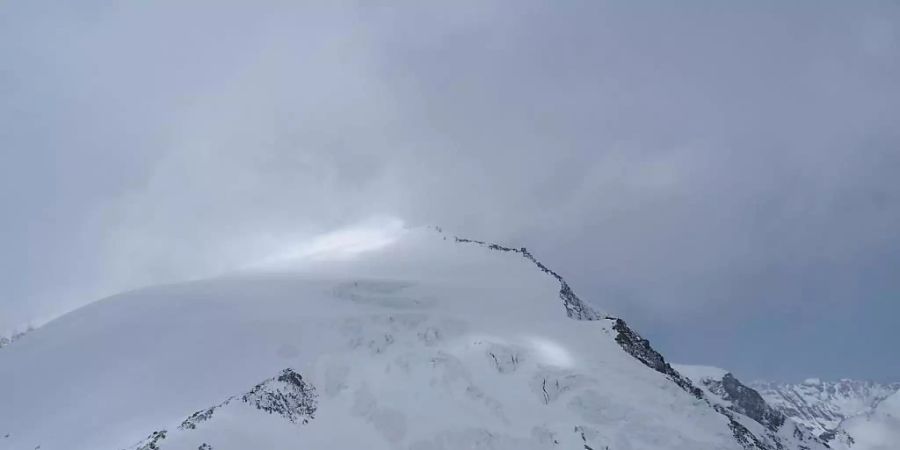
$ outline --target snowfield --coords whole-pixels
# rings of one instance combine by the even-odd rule
[[[900,448],[900,393],[895,393],[883,401],[869,414],[852,418],[842,424],[842,428],[855,438],[854,450],[895,450]]]
[[[623,337],[623,325],[565,292],[566,284],[522,252],[457,239],[431,230],[407,230],[390,244],[355,255],[285,268],[128,292],[93,303],[51,322],[0,352],[0,449],[54,450],[179,449],[450,449],[727,450],[776,448],[775,439],[790,449],[821,449],[819,442],[783,442],[752,420],[721,407],[677,375],[637,334]]]

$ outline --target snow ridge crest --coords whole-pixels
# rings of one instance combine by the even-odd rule
[[[829,447],[814,436],[796,426],[791,431],[784,427],[785,419],[784,415],[770,407],[755,390],[747,387],[732,377],[726,381],[729,395],[734,394],[734,405],[727,407],[710,400],[690,379],[682,375],[667,362],[663,356],[650,345],[649,341],[632,329],[620,318],[600,314],[579,298],[563,277],[543,264],[526,248],[513,248],[478,240],[453,236],[456,242],[481,245],[495,251],[516,253],[534,263],[541,271],[554,277],[560,284],[559,295],[566,309],[568,317],[577,320],[597,321],[602,319],[613,321],[612,327],[617,333],[615,340],[623,350],[646,366],[664,375],[680,388],[699,400],[707,403],[713,409],[727,418],[735,440],[747,450],[784,450],[788,448],[803,450]],[[434,227],[439,233],[443,231],[438,227]]]
[[[568,317],[577,320],[586,320],[591,321],[603,319],[604,317],[590,306],[581,300],[574,292],[562,276],[550,269],[536,258],[526,247],[514,248],[504,246],[479,240],[463,238],[454,235],[455,241],[459,243],[471,243],[486,247],[491,250],[505,252],[511,252],[516,253],[527,259],[536,265],[541,271],[554,277],[560,284],[560,288],[559,295],[566,309]]]
[[[303,380],[302,376],[290,368],[286,368],[277,376],[263,381],[244,394],[233,396],[214,406],[195,412],[185,419],[174,432],[183,432],[195,430],[204,422],[211,420],[219,409],[230,405],[235,402],[252,407],[256,410],[279,416],[294,424],[306,424],[313,419],[317,408],[317,395],[314,386]],[[162,448],[163,441],[172,434],[166,428],[153,432],[146,438],[128,450],[158,450]],[[213,448],[208,444],[204,443],[205,448]]]

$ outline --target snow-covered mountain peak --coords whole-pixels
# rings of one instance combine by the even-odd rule
[[[390,243],[356,252],[353,257],[316,261],[276,273],[256,273],[139,290],[102,300],[52,321],[0,353],[0,449],[87,449],[236,449],[350,448],[432,450],[468,448],[500,449],[727,450],[822,449],[816,440],[802,442],[719,403],[680,374],[650,344],[621,319],[608,316],[576,295],[569,283],[528,251],[424,230],[407,230]]]
[[[317,395],[314,387],[305,381],[302,376],[290,368],[286,368],[277,376],[263,381],[244,394],[230,397],[217,405],[197,411],[186,418],[176,427],[154,431],[141,441],[133,446],[131,450],[156,450],[164,446],[176,446],[212,450],[212,446],[206,440],[215,440],[217,436],[230,434],[227,430],[217,429],[223,422],[219,418],[226,415],[225,423],[253,421],[262,413],[276,416],[280,419],[272,422],[277,423],[281,420],[297,425],[309,423],[314,417],[317,407]],[[239,439],[239,436],[229,436],[229,439]]]

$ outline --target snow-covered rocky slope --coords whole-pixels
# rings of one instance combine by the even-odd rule
[[[745,385],[730,373],[722,369],[704,366],[674,365],[676,369],[704,391],[705,396],[715,404],[735,413],[743,424],[755,430],[757,435],[761,434],[775,441],[786,443],[789,448],[802,448],[818,444],[818,438],[799,424],[789,420],[779,411],[767,403],[757,391]]]
[[[23,331],[16,331],[12,332],[9,336],[0,336],[0,348],[5,347],[20,339],[30,332],[33,331],[33,327],[29,326]]]
[[[871,412],[849,418],[841,426],[848,434],[855,437],[855,442],[851,448],[855,450],[895,450],[900,448],[900,392],[893,394],[879,403]]]
[[[837,448],[851,448],[855,438],[842,424],[852,418],[870,415],[883,400],[900,390],[900,383],[882,384],[869,381],[845,380],[831,382],[813,378],[798,384],[761,382],[755,382],[751,385],[774,407],[793,420],[801,424],[813,433],[822,437]],[[900,449],[900,440],[896,448]]]
[[[889,433],[892,426],[900,425],[900,394],[896,393],[900,384],[882,384],[866,381],[844,380],[837,382],[826,382],[816,379],[809,379],[801,384],[783,384],[757,381],[746,386],[724,369],[702,366],[674,365],[675,368],[707,393],[708,398],[717,400],[730,409],[738,411],[771,429],[778,428],[789,430],[799,429],[797,436],[809,434],[817,436],[832,448],[840,450],[863,450],[900,449],[900,434]]]
[[[429,230],[408,230],[391,244],[349,259],[320,261],[281,273],[257,273],[140,290],[104,299],[54,320],[0,352],[0,449],[54,450],[181,449],[444,449],[727,450],[824,449],[811,435],[799,440],[744,410],[730,407],[720,395],[694,386],[622,320],[606,315],[583,302],[565,280],[524,250],[459,239]]]

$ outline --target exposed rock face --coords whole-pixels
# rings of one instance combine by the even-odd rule
[[[793,422],[788,423],[784,415],[768,404],[758,392],[742,383],[730,373],[716,368],[693,366],[678,366],[700,389],[716,410],[729,418],[731,427],[736,439],[747,448],[770,449],[796,448],[800,449],[821,448],[828,446],[815,435]],[[762,427],[760,431],[754,432],[747,428],[753,423]],[[748,423],[747,418],[753,421]]]
[[[166,438],[168,432],[165,430],[160,430],[152,433],[141,443],[136,447],[136,450],[156,450],[160,449],[160,442]]]
[[[768,429],[774,431],[778,430],[785,422],[785,416],[768,405],[758,392],[742,384],[732,374],[728,373],[719,381],[710,380],[708,386],[710,390],[732,404],[731,409],[749,417],[763,425]]]
[[[235,404],[244,404],[269,414],[277,415],[292,423],[306,424],[313,418],[317,407],[317,395],[314,387],[310,384],[303,380],[302,376],[288,367],[278,376],[264,381],[256,385],[248,392],[239,396],[233,396],[214,406],[193,413],[178,426],[176,432],[182,432],[195,430],[204,422],[211,420],[219,409]],[[152,433],[144,440],[132,448],[136,450],[158,450],[163,446],[162,441],[166,439],[169,434],[169,430],[163,429]],[[209,450],[213,448],[210,444],[203,442],[199,448],[203,450]]]
[[[0,349],[11,344],[25,336],[27,334],[34,330],[34,328],[30,326],[24,330],[26,331],[20,331],[12,333],[10,336],[0,336]]]
[[[285,369],[275,380],[268,380],[256,386],[249,392],[242,396],[242,401],[270,414],[280,415],[290,422],[295,423],[301,422],[306,423],[312,418],[316,410],[316,394],[314,388],[303,380],[302,376],[290,369]]]
[[[562,277],[539,261],[525,248],[516,249],[482,241],[455,237],[456,242],[478,244],[496,251],[515,252],[532,261],[541,271],[554,277],[560,284],[560,296],[566,309],[568,317],[577,320],[598,320],[605,319],[613,322],[612,328],[617,332],[615,340],[624,351],[648,367],[663,374],[679,387],[700,400],[706,401],[715,410],[727,418],[735,440],[747,450],[782,450],[790,448],[801,450],[809,450],[816,447],[823,448],[828,447],[814,437],[795,427],[794,431],[786,436],[779,435],[779,431],[786,420],[782,414],[768,406],[758,393],[742,384],[729,374],[722,380],[718,382],[718,389],[731,405],[726,408],[705,398],[703,391],[692,384],[691,380],[683,376],[669,364],[661,354],[651,347],[649,341],[633,330],[622,319],[599,314],[577,296]],[[758,436],[743,423],[747,419],[754,421],[766,429],[765,435]],[[545,398],[549,399],[545,384],[544,386]]]
[[[639,334],[628,327],[624,320],[611,317],[607,319],[614,321],[613,329],[618,332],[615,340],[625,351],[649,367],[668,376],[673,382],[683,389],[699,399],[703,397],[702,392],[667,363],[662,355],[652,348],[648,340],[643,338]]]
[[[216,409],[221,406],[227,404],[227,400],[225,403],[209,408],[205,410],[198,411],[194,413],[183,421],[179,427],[181,429],[185,430],[196,429],[198,424],[206,421],[212,418]]]

